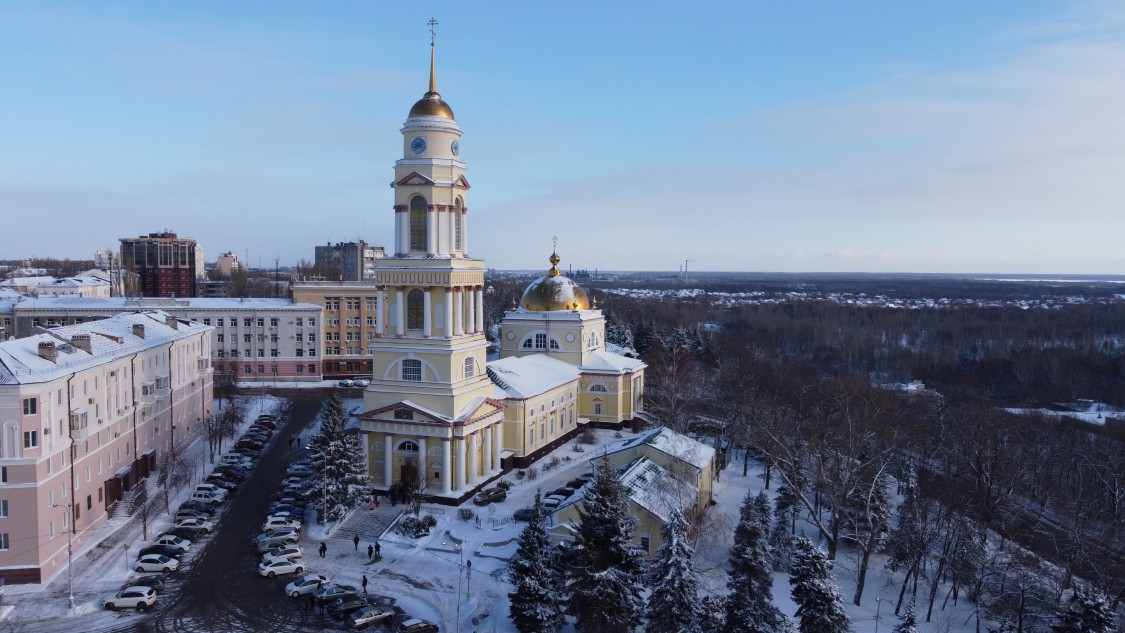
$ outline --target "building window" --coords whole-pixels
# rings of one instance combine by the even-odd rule
[[[295,350],[295,353],[296,357],[303,357],[304,353],[304,349],[299,348]]]
[[[406,329],[422,329],[424,325],[424,294],[422,290],[418,289],[411,289],[407,295],[406,306]]]
[[[265,350],[264,349],[261,349],[257,350],[257,357],[262,358],[264,358],[265,353],[264,355]]]
[[[276,358],[279,356],[279,350],[275,349],[271,349],[271,357]]]
[[[640,546],[643,551],[647,553],[650,551],[650,536],[647,534],[642,534],[640,537]]]
[[[410,201],[409,218],[409,246],[410,250],[427,251],[427,221],[428,217],[426,199],[420,196],[416,196]]]
[[[265,373],[265,366],[263,365],[258,365],[257,368],[258,373]]]
[[[223,334],[216,334],[216,339],[218,343],[224,343],[225,341],[225,335]]]
[[[315,327],[316,323],[316,319],[310,317],[308,320],[308,325],[311,327]]]
[[[463,251],[463,223],[462,202],[459,197],[455,202],[454,216],[455,231],[454,250],[459,251]]]
[[[534,444],[535,442],[535,431],[534,427],[531,427],[529,431],[529,444]]]
[[[279,324],[279,319],[277,318],[271,318],[270,321],[270,325],[273,327],[277,327]]]
[[[535,336],[535,349],[546,349],[547,345],[547,335],[544,333],[537,333]]]
[[[415,453],[419,451],[419,447],[417,443],[411,440],[405,440],[400,442],[397,448],[398,451],[405,452],[415,452]]]
[[[264,327],[264,318],[257,318],[257,327]]]
[[[407,359],[402,362],[402,380],[407,381],[422,381],[422,364],[420,360],[416,359]]]
[[[23,411],[23,415],[33,415],[37,414],[38,403],[37,398],[24,398],[22,401]]]
[[[304,371],[304,366],[299,364],[295,366],[296,372],[297,373],[303,373]]]
[[[216,323],[217,327],[224,327],[224,318],[217,318]]]
[[[8,470],[6,466],[0,468],[0,483],[8,483]]]
[[[475,376],[475,360],[471,357],[467,357],[464,362],[464,378],[471,378]]]
[[[244,368],[244,373],[248,374],[252,374],[253,373],[253,369],[251,365],[245,365]]]
[[[244,327],[248,327],[247,328],[251,327],[252,321],[252,319],[248,318],[244,318],[243,323]]]
[[[0,500],[0,518],[8,518],[8,500],[4,499],[5,500]]]
[[[23,434],[24,446],[25,449],[30,448],[34,448],[38,446],[38,431],[34,430],[29,431],[25,431]]]
[[[299,326],[297,327],[303,326],[303,317],[297,317],[296,320],[296,326]]]
[[[602,403],[600,402],[595,402],[594,405],[594,414],[597,415],[601,415],[602,413]]]
[[[308,373],[316,373],[316,365],[314,364],[309,364],[308,367]]]
[[[9,533],[0,533],[0,550],[9,550],[10,546]]]
[[[605,385],[595,384],[590,387],[590,392],[598,392],[603,393],[607,392]]]
[[[393,417],[399,420],[413,420],[413,412],[409,409],[403,408],[399,408],[394,410]]]

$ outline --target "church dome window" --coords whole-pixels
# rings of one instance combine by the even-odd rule
[[[420,360],[416,359],[407,359],[402,361],[402,380],[420,382],[422,379],[422,364]]]

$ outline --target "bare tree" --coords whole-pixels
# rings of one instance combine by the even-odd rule
[[[170,498],[172,491],[180,489],[190,481],[194,466],[184,456],[180,445],[176,444],[163,453],[161,457],[159,470],[157,476],[157,484],[163,492],[165,511],[170,513]]]

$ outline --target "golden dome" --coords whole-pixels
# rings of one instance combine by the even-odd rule
[[[546,275],[532,282],[524,292],[519,304],[520,308],[530,311],[563,311],[586,310],[591,309],[591,302],[584,290],[572,280],[561,274],[556,265],[560,260],[556,252],[553,252],[550,261],[552,266]]]
[[[436,90],[435,71],[434,48],[431,43],[431,61],[429,89],[422,98],[413,105],[409,113],[408,118],[424,116],[435,116],[455,120],[451,107],[441,99],[441,95]]]

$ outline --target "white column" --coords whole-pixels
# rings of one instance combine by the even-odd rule
[[[405,313],[404,290],[402,286],[398,286],[396,289],[395,309],[396,315],[396,321],[395,325],[396,329],[396,335],[400,337],[405,336]]]
[[[434,205],[430,205],[427,212],[427,256],[432,257],[436,255],[437,251],[437,236],[438,230],[436,216],[436,210]]]
[[[477,327],[477,331],[483,333],[486,329],[484,321],[483,298],[483,289],[477,289],[475,292],[475,300],[476,316],[475,323]]]
[[[432,335],[432,316],[431,287],[425,287],[423,293],[424,299],[423,312],[424,310],[423,321],[423,336],[429,339]]]
[[[466,333],[471,334],[477,332],[474,323],[475,310],[473,305],[474,299],[474,295],[472,289],[464,289],[466,306],[465,313],[465,329]]]
[[[484,469],[486,478],[493,474],[493,442],[492,438],[493,430],[492,426],[489,426],[484,429],[483,439]]]
[[[454,311],[454,334],[460,336],[464,334],[463,323],[464,310],[463,307],[464,292],[460,287],[454,289],[454,294],[456,305]]]
[[[466,441],[463,436],[462,438],[455,438],[457,444],[456,489],[460,491],[465,489],[466,485],[466,480],[465,476],[466,472]]]
[[[401,227],[403,214],[397,211],[394,213],[395,221],[394,237],[395,236],[394,254],[397,255],[402,253],[402,245],[401,241],[402,235]]]
[[[390,433],[384,435],[384,448],[385,452],[384,457],[384,485],[388,488],[392,485],[393,481],[392,477],[393,473],[393,437]]]
[[[452,286],[445,288],[445,310],[444,329],[446,338],[452,338],[454,330],[454,292]]]
[[[493,425],[494,430],[493,435],[494,447],[493,452],[494,466],[493,464],[494,471],[499,471],[501,467],[500,463],[503,444],[503,422],[501,421]]]
[[[467,218],[467,208],[463,207],[462,210],[461,222],[462,242],[462,253],[466,256],[468,256],[469,252],[468,229]]]
[[[409,214],[405,210],[396,214],[400,219],[398,227],[399,231],[400,253],[404,255],[408,255],[410,250],[409,223]]]
[[[426,437],[418,437],[419,459],[419,474],[423,481],[428,481],[428,471],[427,454]]]
[[[456,206],[451,206],[447,215],[448,225],[447,229],[449,236],[449,252],[451,255],[455,254],[457,250],[456,237],[456,223],[458,211]]]
[[[469,453],[469,464],[468,483],[471,485],[475,485],[478,480],[478,453],[476,447],[476,443],[475,439],[477,435],[475,432],[474,434],[467,438],[469,443],[468,449]]]
[[[443,438],[442,447],[442,492],[446,494],[450,493],[452,489],[451,485],[452,477],[451,453],[450,438]]]
[[[381,287],[377,290],[376,305],[376,331],[377,335],[382,336],[385,334],[385,289]]]
[[[452,252],[452,247],[451,236],[448,232],[448,218],[451,214],[447,207],[443,205],[438,212],[439,249],[438,250],[439,254],[447,255]]]

